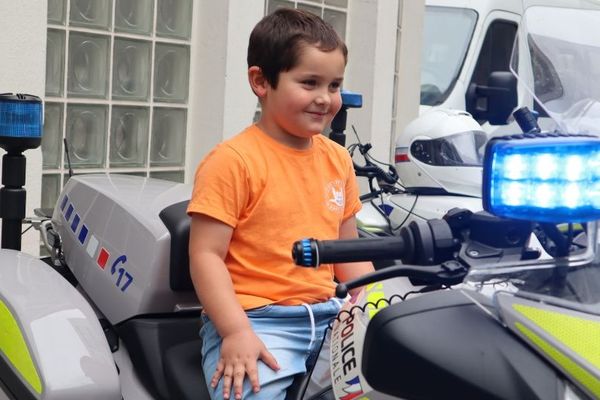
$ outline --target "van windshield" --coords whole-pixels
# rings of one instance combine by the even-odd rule
[[[471,9],[431,6],[427,6],[425,13],[421,67],[421,81],[420,104],[433,106],[440,104],[447,98],[457,79],[463,64],[473,33],[477,19],[477,13]]]

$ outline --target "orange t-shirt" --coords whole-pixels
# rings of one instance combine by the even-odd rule
[[[201,213],[221,221],[234,228],[225,263],[229,271],[238,300],[245,310],[269,304],[295,305],[325,301],[334,295],[333,265],[322,265],[316,269],[296,266],[291,257],[292,243],[303,238],[326,240],[339,238],[339,229],[342,222],[360,210],[361,204],[351,159],[346,149],[322,135],[313,136],[312,146],[306,150],[296,150],[280,144],[253,124],[238,135],[220,144],[208,154],[198,167],[192,197],[187,210],[188,214]]]

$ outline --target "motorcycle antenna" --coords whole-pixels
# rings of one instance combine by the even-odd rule
[[[71,163],[69,151],[67,138],[65,137],[63,140],[65,149],[65,153],[67,161],[69,177],[70,179],[73,175],[73,172]]]

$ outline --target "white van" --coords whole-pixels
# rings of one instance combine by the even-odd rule
[[[438,107],[468,111],[483,127],[485,131],[491,132],[506,122],[506,111],[498,110],[498,106],[489,107],[490,91],[506,86],[511,77],[507,75],[514,41],[522,11],[522,0],[425,0],[426,6],[423,37],[423,49],[421,63],[421,79],[420,114],[431,107]],[[517,102],[509,96],[516,94],[516,86],[515,92],[508,94],[505,101]]]

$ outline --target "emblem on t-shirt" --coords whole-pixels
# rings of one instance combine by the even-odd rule
[[[326,206],[332,211],[339,212],[343,211],[344,203],[345,205],[344,196],[344,186],[343,181],[338,179],[339,180],[332,181],[327,184],[325,190],[326,202]]]

